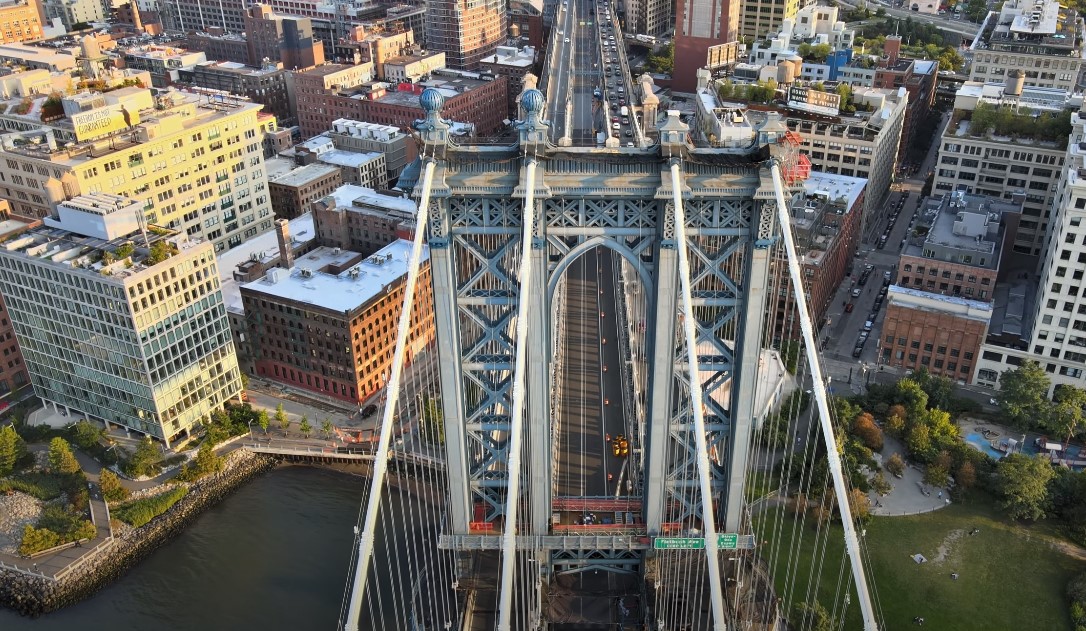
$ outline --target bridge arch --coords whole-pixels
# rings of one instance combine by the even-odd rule
[[[620,255],[630,263],[637,271],[647,296],[651,296],[654,285],[652,275],[641,260],[639,254],[612,237],[597,235],[583,241],[568,251],[549,274],[547,290],[547,303],[552,304],[555,290],[566,269],[583,254],[598,246],[607,247]]]

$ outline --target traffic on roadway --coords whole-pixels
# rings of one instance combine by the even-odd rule
[[[560,401],[560,447],[558,459],[558,495],[568,497],[611,497],[627,494],[638,485],[631,477],[631,455],[635,447],[635,433],[624,413],[621,362],[626,361],[627,355],[618,335],[619,318],[615,308],[622,303],[616,293],[623,286],[618,277],[618,266],[611,249],[598,247],[584,255],[571,265],[567,273],[564,302],[560,307],[564,324],[560,349],[563,364],[561,372],[562,395]],[[572,515],[562,517],[564,523],[609,523],[610,516]]]

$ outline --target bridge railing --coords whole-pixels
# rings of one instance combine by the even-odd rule
[[[562,429],[561,422],[564,362],[559,359],[562,346],[566,334],[564,317],[556,317],[552,326],[551,369],[550,415],[551,423],[552,455],[552,462],[559,462],[562,441],[560,439]],[[552,303],[560,306],[556,309],[552,308],[552,313],[565,314],[566,286],[565,276],[557,283]],[[557,494],[559,472],[557,467],[552,467],[551,494]]]

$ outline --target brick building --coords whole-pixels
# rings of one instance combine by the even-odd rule
[[[289,126],[293,119],[287,83],[288,72],[272,63],[259,68],[248,66],[235,62],[219,62],[207,61],[179,71],[179,81],[186,82],[201,87],[224,91],[248,97],[251,101],[265,105],[263,111],[274,115],[280,124]]]
[[[330,130],[337,119],[347,118],[409,130],[414,121],[423,118],[423,112],[417,101],[422,89],[436,87],[445,97],[441,115],[450,120],[473,124],[479,135],[489,135],[501,130],[507,117],[509,79],[503,76],[488,81],[477,74],[443,69],[434,71],[429,81],[418,84],[401,84],[393,86],[383,83],[364,84],[363,80],[353,84],[331,82],[328,77],[338,77],[346,68],[355,71],[366,66],[342,66],[331,64],[294,74],[297,118],[304,138]]]
[[[412,200],[378,193],[371,189],[353,185],[343,185],[327,197],[313,204],[312,209],[317,237],[323,245],[359,252],[367,256],[376,252],[402,235],[410,235],[416,206]]]
[[[917,131],[927,120],[934,104],[939,66],[938,61],[909,59],[900,57],[901,38],[897,36],[887,36],[884,48],[887,57],[875,71],[873,87],[894,90],[904,87],[909,95],[902,132],[899,153],[899,158],[903,158],[911,145]]]
[[[815,171],[804,183],[804,192],[793,197],[790,206],[794,238],[802,255],[802,267],[813,317],[817,323],[821,320],[856,253],[859,241],[867,179],[820,172]],[[785,319],[794,312],[794,295],[789,291],[778,297],[773,335],[774,339],[791,339],[799,336],[799,322]],[[773,267],[776,286],[786,286],[788,282],[787,262],[782,258],[774,261]]]
[[[0,298],[0,368],[0,397],[29,384],[29,376],[14,332],[14,328],[1,295]],[[10,211],[10,204],[5,200],[0,200],[0,238],[6,239],[40,226],[42,221],[13,215]]]
[[[268,5],[255,5],[247,9],[244,20],[247,43],[248,63],[254,66],[263,65],[265,59],[273,61],[280,61],[285,69],[304,69],[323,64],[325,60],[323,45],[314,38],[313,29],[310,18],[276,15]]]
[[[889,287],[887,315],[883,328],[880,361],[913,370],[923,366],[934,374],[946,376],[956,381],[970,382],[992,319],[994,290],[1001,264],[1009,249],[1021,210],[1021,201],[1010,203],[991,198],[955,193],[929,202],[921,214],[916,231],[901,255],[897,284]]]
[[[503,46],[497,48],[496,53],[483,59],[480,66],[481,71],[498,76],[505,76],[509,78],[509,111],[510,117],[515,119],[518,112],[517,98],[523,90],[523,80],[525,75],[532,71],[536,61],[536,49],[532,47],[519,48]]]
[[[316,163],[300,167],[286,174],[269,181],[268,187],[273,210],[277,218],[292,219],[309,211],[309,205],[314,201],[330,194],[341,185],[340,169],[332,165]]]
[[[399,239],[369,257],[355,251],[321,246],[300,258],[290,269],[273,268],[260,280],[241,286],[241,295],[252,335],[257,375],[351,403],[360,403],[384,387],[391,367],[396,328],[402,309],[411,241]],[[425,248],[414,302],[416,311],[407,352],[409,359],[432,343],[435,333],[428,252]]]
[[[35,0],[17,0],[0,3],[0,43],[7,43],[27,41],[36,41],[42,39],[42,27],[38,4]]]

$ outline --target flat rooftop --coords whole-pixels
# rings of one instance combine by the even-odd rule
[[[374,208],[403,213],[413,217],[417,211],[417,204],[409,198],[386,195],[369,188],[351,184],[346,184],[336,189],[329,197],[334,199],[337,207],[343,207],[359,209]]]
[[[330,150],[318,154],[318,159],[323,162],[328,164],[330,168],[335,168],[331,165],[354,168],[358,168],[377,159],[382,155],[378,152],[354,152],[342,150]]]
[[[1006,83],[985,83],[973,81],[965,81],[956,93],[955,107],[959,110],[981,102],[991,105],[1015,105],[1035,110],[1058,111],[1070,107],[1079,107],[1082,103],[1082,95],[1073,95],[1065,90],[1047,87],[1023,86],[1020,95],[1006,95]]]
[[[384,294],[388,286],[406,275],[412,243],[401,239],[390,244],[375,254],[351,265],[338,274],[325,271],[331,266],[344,266],[362,255],[356,252],[336,248],[320,247],[300,258],[292,270],[272,269],[263,279],[243,285],[243,289],[271,297],[307,304],[346,315]],[[423,245],[421,261],[428,261],[428,248]]]
[[[813,171],[804,183],[804,190],[809,195],[823,195],[832,200],[845,199],[845,213],[849,212],[863,193],[866,187],[868,180],[864,178],[842,175],[819,171]]]
[[[244,242],[237,247],[228,250],[217,256],[221,286],[224,302],[228,310],[240,313],[243,309],[240,291],[240,284],[234,279],[233,274],[238,265],[250,260],[258,260],[265,264],[275,260],[280,256],[276,229],[272,229]],[[288,222],[292,243],[304,243],[310,241],[316,237],[314,221],[311,213],[306,213]]]
[[[273,180],[269,176],[269,181],[275,184],[283,186],[296,187],[303,186],[315,180],[332,174],[338,171],[337,166],[319,163],[316,163],[296,168],[289,172],[278,177]]]
[[[1060,6],[1058,0],[1007,0],[999,13],[991,12],[984,23],[979,37],[975,40],[974,48],[1042,55],[1083,56],[1086,52],[1079,50],[1082,37],[1079,14],[1074,10]]]
[[[894,298],[917,301],[931,301],[949,306],[958,307],[954,310],[957,315],[988,321],[992,317],[993,306],[989,302],[973,300],[958,296],[944,295],[892,284],[887,290],[892,303]]]

